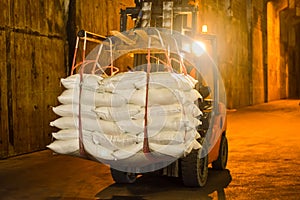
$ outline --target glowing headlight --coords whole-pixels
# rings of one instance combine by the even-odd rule
[[[196,56],[200,56],[206,51],[206,47],[204,43],[200,41],[196,41],[192,43],[192,51]]]

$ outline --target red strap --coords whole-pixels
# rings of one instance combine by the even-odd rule
[[[71,72],[71,74],[72,76],[76,67],[75,65],[76,59],[78,48],[79,41],[79,37],[77,37],[76,42],[76,44],[73,58]]]
[[[84,148],[83,139],[82,126],[81,109],[81,100],[82,90],[83,74],[83,65],[80,71],[80,76],[79,93],[79,107],[78,105],[79,109],[78,120],[79,128],[78,126],[79,134],[79,150],[80,156],[84,156],[85,158],[86,154]]]
[[[144,124],[144,134],[143,149],[143,153],[150,153],[149,143],[148,138],[148,104],[149,86],[150,72],[151,68],[150,57],[150,48],[148,48],[148,52],[147,59],[148,60],[147,67],[147,71],[146,88],[146,92],[145,107]]]

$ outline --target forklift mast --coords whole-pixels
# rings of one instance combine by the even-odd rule
[[[135,28],[154,27],[164,28],[172,30],[179,32],[184,35],[188,36],[196,40],[203,41],[211,47],[211,51],[208,53],[216,66],[218,65],[217,58],[217,42],[216,35],[209,34],[205,33],[199,33],[197,27],[198,22],[197,21],[198,17],[197,15],[198,11],[197,0],[161,0],[163,1],[155,0],[135,0],[135,7],[129,7],[124,10],[122,8],[120,11],[120,31],[122,32],[127,30],[127,19],[129,15],[134,22],[135,20]],[[213,83],[212,87],[215,101],[214,102],[214,107],[218,108],[219,96],[219,84],[218,71],[217,67],[213,67]],[[214,110],[218,114],[218,109]]]
[[[135,7],[129,7],[125,9],[120,9],[120,31],[122,32],[127,30],[127,19],[129,15],[135,22],[135,28],[150,27],[148,26],[165,28],[173,30],[180,32],[185,35],[192,36],[192,34],[197,32],[197,14],[198,8],[194,0],[171,0],[167,1],[149,0],[135,0]]]

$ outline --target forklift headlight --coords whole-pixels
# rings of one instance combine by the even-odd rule
[[[202,54],[206,52],[206,47],[204,43],[200,41],[196,41],[192,43],[192,51],[197,57],[202,55]]]

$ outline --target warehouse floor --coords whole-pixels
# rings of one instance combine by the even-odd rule
[[[299,132],[300,126],[300,100],[282,100],[236,110],[229,110],[228,115],[228,129],[229,151],[228,170],[216,171],[210,169],[208,182],[206,188],[184,188],[180,180],[173,178],[149,176],[141,176],[135,184],[127,185],[115,184],[111,178],[109,168],[101,163],[74,157],[61,155],[54,155],[51,151],[47,150],[15,157],[0,161],[0,199],[6,200],[19,199],[44,199],[48,200],[69,199],[85,200],[90,199],[122,199],[126,200],[145,199],[200,199],[255,199],[297,199],[300,195],[300,174],[299,170],[300,164],[300,136]]]

